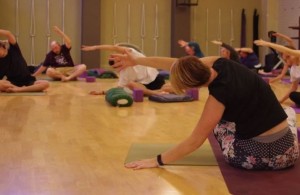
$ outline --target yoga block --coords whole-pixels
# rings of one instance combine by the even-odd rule
[[[86,78],[86,82],[95,82],[96,81],[96,77],[92,76],[87,76]]]
[[[143,90],[139,89],[133,89],[133,100],[136,102],[143,102],[144,96]]]
[[[186,90],[186,95],[188,95],[192,97],[194,101],[195,100],[199,100],[199,89],[197,88],[193,88]]]

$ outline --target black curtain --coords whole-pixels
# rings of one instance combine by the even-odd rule
[[[253,19],[253,41],[256,40],[260,39],[259,38],[258,36],[259,30],[259,16],[257,12],[257,9],[254,10]],[[259,58],[259,47],[253,43],[253,50]]]
[[[246,47],[246,18],[245,9],[242,9],[241,18],[241,41],[240,43],[241,47]]]

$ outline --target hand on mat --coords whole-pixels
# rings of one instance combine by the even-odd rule
[[[118,71],[119,71],[130,66],[132,66],[137,65],[136,60],[137,59],[131,52],[131,50],[125,50],[125,53],[123,54],[112,54],[110,60],[112,59],[115,62],[114,65],[111,66]]]
[[[82,51],[93,51],[97,49],[93,46],[88,46],[82,45],[81,48]]]
[[[259,46],[268,46],[268,42],[265,41],[261,39],[259,40],[255,40],[254,43],[255,44]]]
[[[103,91],[92,91],[88,93],[91,95],[105,95],[105,92]]]
[[[158,164],[156,158],[151,158],[153,159],[146,159],[132,162],[125,164],[125,167],[128,168],[135,170],[147,168],[153,168],[158,167]]]

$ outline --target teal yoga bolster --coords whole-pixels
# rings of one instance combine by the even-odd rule
[[[131,106],[133,102],[133,98],[121,88],[112,88],[107,91],[106,94],[105,98],[107,102],[113,106],[126,107],[127,107]]]

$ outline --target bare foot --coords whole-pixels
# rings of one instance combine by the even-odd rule
[[[61,80],[64,82],[72,81],[76,81],[77,79],[78,78],[74,77],[73,78],[69,76],[68,77],[64,76],[63,76]]]
[[[159,96],[160,95],[165,94],[171,94],[169,92],[165,91],[161,90],[163,91],[158,91]]]
[[[64,82],[68,82],[69,81],[68,77],[67,77],[63,75],[61,77],[61,81]]]
[[[16,86],[8,88],[6,90],[7,93],[11,93],[22,92],[22,87],[19,87]]]
[[[105,95],[105,92],[103,91],[97,91],[99,92],[95,91],[92,91],[88,93],[91,95]]]

